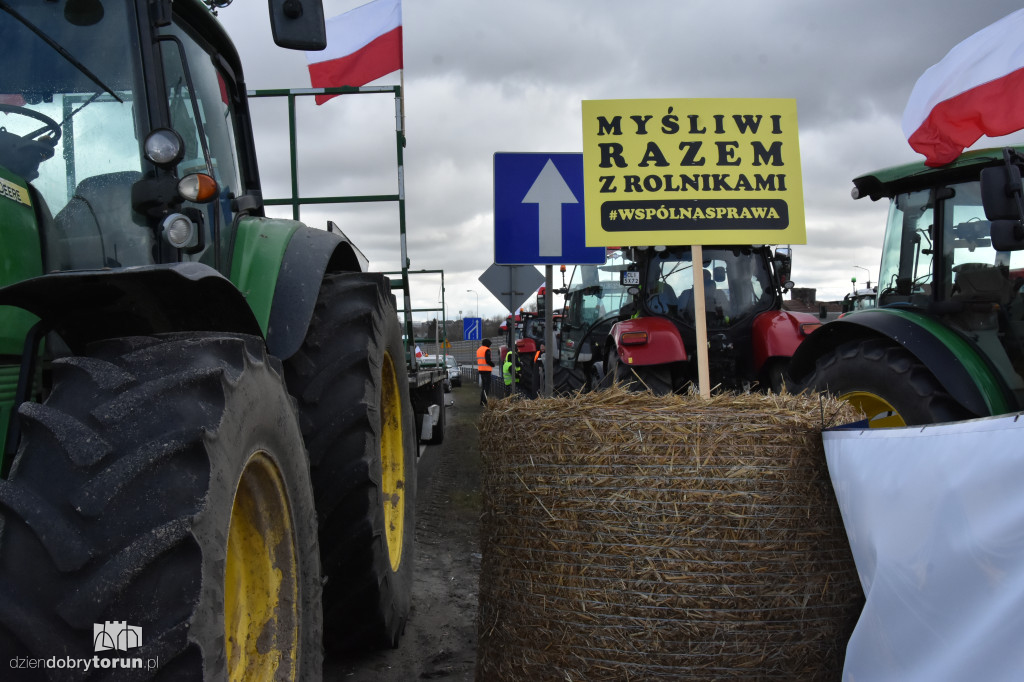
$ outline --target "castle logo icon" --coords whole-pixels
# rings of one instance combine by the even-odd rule
[[[127,625],[125,621],[107,621],[101,624],[94,622],[94,633],[93,640],[95,652],[114,650],[126,651],[133,648],[142,647],[142,627]]]

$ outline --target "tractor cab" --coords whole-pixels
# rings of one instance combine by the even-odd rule
[[[712,383],[729,388],[746,389],[758,381],[779,382],[766,374],[766,363],[773,352],[764,345],[782,327],[769,320],[780,314],[789,321],[790,315],[781,313],[783,291],[793,285],[789,281],[790,255],[788,249],[780,248],[773,254],[768,246],[705,246],[702,263],[696,268],[690,246],[677,246],[627,249],[626,256],[634,265],[623,276],[622,282],[633,281],[634,321],[649,318],[660,320],[660,337],[678,340],[663,346],[662,352],[633,357],[633,365],[640,363],[672,368],[674,388],[678,388],[696,376],[692,363],[697,354],[694,277],[702,277]],[[794,338],[786,344],[788,353],[805,333],[802,327],[811,321],[802,320],[785,326]]]
[[[620,281],[620,273],[632,265],[624,258],[622,249],[609,248],[606,253],[606,262],[599,265],[581,265],[574,268],[567,285],[558,292],[564,294],[565,304],[556,342],[554,378],[556,391],[569,393],[580,389],[594,389],[603,376],[604,345],[612,325],[624,315],[631,314],[632,298],[627,289]]]
[[[774,284],[767,250],[763,247],[742,246],[729,248],[705,248],[700,272],[704,285],[705,307],[709,331],[728,335],[729,330],[748,324],[758,312],[777,308],[782,291]],[[640,309],[647,314],[667,317],[691,334],[695,326],[694,283],[695,271],[690,247],[672,247],[657,251],[641,251],[633,258],[641,268],[640,285],[637,295]]]
[[[889,201],[875,307],[853,311],[826,325],[792,358],[791,377],[797,387],[830,392],[857,405],[871,420],[871,425],[884,427],[935,423],[1006,413],[1024,406],[1024,211],[1020,169],[1024,162],[1021,148],[975,150],[942,167],[932,168],[918,162],[877,171],[854,178],[853,198]]]
[[[245,95],[235,78],[237,55],[222,52],[227,39],[212,41],[195,30],[189,16],[210,12],[199,2],[169,3],[139,3],[105,0],[69,0],[65,3],[14,0],[0,8],[0,36],[9,59],[0,77],[0,170],[7,193],[35,210],[40,227],[43,272],[113,268],[197,260],[226,274],[233,216],[241,210],[260,207],[251,191],[258,186],[253,158],[246,158],[236,140],[249,137],[248,124],[235,107]],[[167,17],[139,15],[167,9]],[[152,22],[153,34],[139,28]],[[9,204],[1,211],[8,213],[16,207]]]
[[[565,292],[565,312],[560,334],[559,355],[563,365],[573,365],[579,362],[590,362],[596,353],[600,355],[600,345],[614,321],[618,320],[622,310],[631,300],[626,287],[620,284],[619,274],[629,266],[621,250],[609,250],[605,263],[601,265],[582,265],[575,268]]]
[[[984,173],[975,168],[973,178],[958,177],[955,168],[944,176],[934,173],[929,184],[902,187],[891,196],[883,244],[877,305],[884,309],[896,308],[931,316],[947,328],[955,330],[977,346],[1021,403],[1024,398],[1024,293],[1024,241],[1013,238],[1014,222],[990,220],[986,215]],[[987,184],[1001,194],[1005,183],[1001,177],[990,177]],[[1000,174],[1007,166],[995,164],[988,169]],[[1011,200],[1011,211],[1017,213],[1017,205]],[[1010,226],[1008,230],[1000,230],[1001,224]],[[1015,180],[1020,193],[1020,179]]]

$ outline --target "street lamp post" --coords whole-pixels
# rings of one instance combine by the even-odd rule
[[[472,293],[476,296],[476,317],[479,318],[479,297],[478,293],[474,290],[470,289],[471,290],[466,290],[467,292]]]
[[[868,274],[867,284],[867,288],[871,288],[870,270],[861,266],[853,266],[854,268],[861,269],[865,270]]]

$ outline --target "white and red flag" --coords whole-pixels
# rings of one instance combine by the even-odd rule
[[[348,86],[359,87],[403,67],[401,0],[374,0],[326,21],[327,47],[323,51],[306,52],[312,87],[319,88]],[[334,95],[315,95],[316,103],[321,105]]]
[[[1024,128],[1024,10],[1018,10],[967,38],[950,50],[942,60],[927,70],[915,84],[902,119],[902,128],[912,148],[926,157],[925,164],[934,167],[950,163],[983,135],[993,137],[1006,135]]]

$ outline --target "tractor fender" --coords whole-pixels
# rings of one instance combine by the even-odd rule
[[[305,338],[319,294],[324,274],[340,272],[365,272],[369,262],[355,245],[338,229],[322,230],[300,225],[293,233],[284,252],[270,304],[267,328],[267,343],[270,353],[283,360],[290,358],[301,346]]]
[[[538,349],[536,340],[529,338],[517,339],[515,343],[516,351],[519,353],[535,353]]]
[[[56,331],[73,352],[81,354],[89,343],[109,338],[186,331],[217,331],[261,335],[260,327],[245,299],[231,281],[209,266],[199,263],[187,262],[104,270],[56,272],[25,280],[0,289],[0,304],[21,308],[39,317],[46,329]]]
[[[972,341],[962,335],[921,313],[893,308],[878,308],[848,314],[823,326],[808,337],[795,351],[789,369],[790,377],[800,386],[814,370],[817,360],[847,342],[870,338],[883,338],[906,349],[930,370],[946,391],[965,408],[978,415],[999,414],[1010,410],[1016,401],[1011,390]]]
[[[752,346],[754,366],[755,371],[760,372],[765,363],[772,358],[790,358],[810,333],[822,326],[822,320],[808,313],[775,310],[762,313],[756,316],[752,325]]]
[[[613,325],[609,334],[609,342],[605,347],[615,347],[622,364],[636,366],[664,364],[688,360],[688,356],[679,331],[671,321],[665,318],[652,316],[635,318],[619,321]],[[646,341],[638,342],[644,337],[639,333],[646,333]],[[623,334],[627,334],[625,344],[623,340]]]

